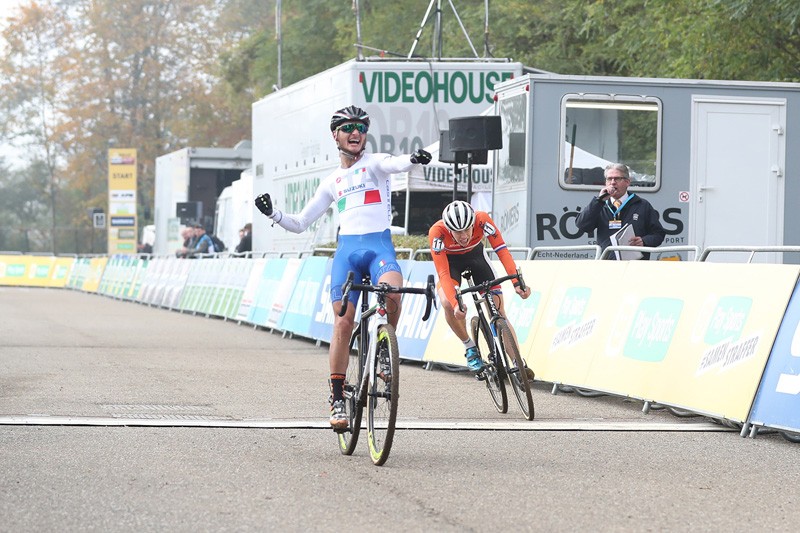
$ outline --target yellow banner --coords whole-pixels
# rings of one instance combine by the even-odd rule
[[[632,396],[652,400],[738,421],[746,420],[780,323],[798,277],[797,265],[629,262],[624,279],[658,281],[637,284],[622,300],[607,336],[592,364],[586,383],[595,389],[623,391]]]
[[[561,262],[544,308],[544,314],[530,341],[521,346],[539,379],[661,403],[738,421],[746,418],[789,298],[797,281],[800,267],[793,265],[729,264],[685,262],[624,262],[608,261],[588,262]]]
[[[107,218],[108,254],[137,254],[137,150],[129,149],[109,149],[108,154],[109,168],[108,172],[109,214]]]
[[[6,255],[0,255],[0,285],[7,286],[48,287],[64,287],[66,283],[68,274],[74,259],[69,257],[61,258],[50,256]]]

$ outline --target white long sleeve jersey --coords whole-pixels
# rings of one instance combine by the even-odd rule
[[[334,201],[338,210],[341,235],[358,235],[381,232],[389,228],[391,221],[391,193],[390,174],[408,171],[412,165],[409,155],[393,156],[384,153],[370,154],[365,153],[351,168],[339,168],[322,180],[314,195],[299,214],[286,214],[276,210],[272,217],[278,225],[291,232],[300,233],[304,231],[325,212]]]

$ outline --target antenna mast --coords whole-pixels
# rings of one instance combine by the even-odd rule
[[[442,10],[441,8],[442,0],[430,0],[429,4],[407,58],[410,59],[414,56],[414,52],[419,41],[424,28],[427,22],[435,2],[436,4],[436,12],[435,33],[432,46],[433,50],[432,57],[440,60],[442,56],[442,31],[441,18]],[[475,58],[479,57],[452,1],[448,0],[450,6]],[[487,27],[486,31],[488,32],[488,14],[487,16]],[[488,0],[486,0],[487,4],[486,9],[488,13]]]

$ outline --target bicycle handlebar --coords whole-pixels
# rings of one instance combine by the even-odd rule
[[[339,316],[343,316],[346,312],[349,300],[349,291],[354,290],[381,293],[385,295],[389,293],[400,293],[423,294],[426,298],[426,308],[422,320],[427,321],[430,316],[431,310],[435,300],[435,284],[433,275],[428,276],[425,288],[405,287],[396,287],[383,282],[376,285],[367,285],[354,283],[354,271],[349,271],[345,282],[342,287],[343,295],[341,300],[342,306],[339,312]]]
[[[456,287],[456,297],[459,308],[462,312],[466,312],[466,307],[463,303],[462,296],[463,294],[481,291],[482,292],[488,291],[492,287],[506,281],[515,279],[519,281],[519,286],[523,292],[526,291],[527,287],[520,269],[518,268],[515,274],[501,277],[493,280],[489,280],[463,289],[459,287]]]

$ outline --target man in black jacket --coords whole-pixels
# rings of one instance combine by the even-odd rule
[[[589,234],[596,230],[597,243],[603,250],[611,244],[610,237],[629,222],[633,228],[635,236],[626,243],[620,242],[619,245],[655,247],[662,243],[665,237],[665,231],[659,220],[659,214],[648,201],[633,193],[629,194],[627,190],[630,183],[630,171],[625,164],[612,164],[607,166],[604,173],[605,179],[605,186],[580,213],[576,220],[577,227]],[[650,253],[643,253],[642,259],[649,259]]]
[[[252,251],[252,238],[251,234],[252,230],[252,223],[247,223],[240,231],[240,241],[235,250],[236,253],[243,253]]]

